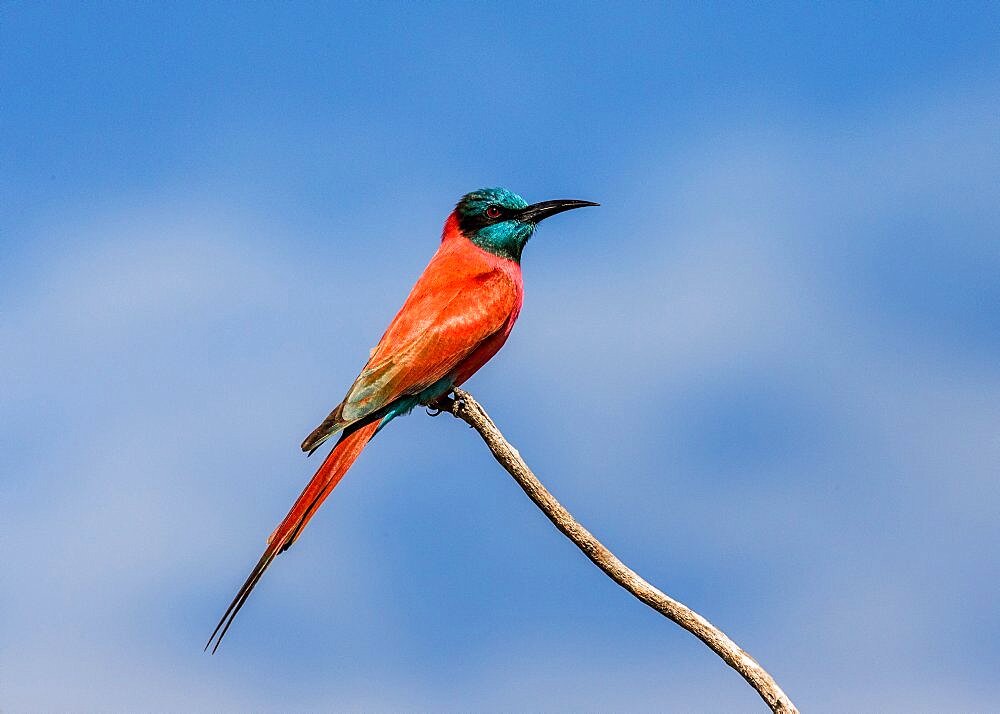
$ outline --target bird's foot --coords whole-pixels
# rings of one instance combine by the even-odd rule
[[[443,412],[452,412],[455,400],[446,394],[429,402],[425,405],[428,415],[432,416],[437,416]]]

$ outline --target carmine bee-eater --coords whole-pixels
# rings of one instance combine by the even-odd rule
[[[522,250],[541,220],[568,210],[600,204],[581,200],[552,200],[529,205],[519,196],[504,188],[486,188],[465,195],[447,219],[439,247],[341,403],[302,443],[301,448],[310,454],[338,431],[340,438],[281,523],[269,537],[265,551],[221,619],[207,645],[214,653],[254,587],[277,555],[288,549],[370,440],[395,417],[409,413],[417,404],[430,405],[470,378],[504,345],[522,307],[523,287],[520,265]]]

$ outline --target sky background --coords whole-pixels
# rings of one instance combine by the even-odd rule
[[[589,529],[646,578],[716,623],[762,663],[804,711],[990,711],[1000,706],[1000,33],[1000,4],[566,4],[6,3],[0,2],[0,515],[0,707],[5,711],[761,711],[758,695],[699,642],[622,592],[554,530],[460,421],[416,412],[379,435],[294,547],[267,573],[214,658],[200,648],[314,466],[297,445],[341,398],[436,246],[444,218],[465,191],[507,185],[531,202],[569,196],[603,203],[546,222],[524,252],[525,307],[507,347],[467,385],[550,489]]]

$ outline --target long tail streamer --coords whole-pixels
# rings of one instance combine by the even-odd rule
[[[285,517],[268,539],[266,549],[216,627],[205,647],[215,653],[233,621],[254,588],[275,557],[290,547],[319,507],[342,478],[378,429],[379,419],[346,431],[324,461]]]

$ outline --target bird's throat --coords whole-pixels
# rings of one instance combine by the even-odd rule
[[[534,228],[533,224],[521,223],[514,220],[480,227],[465,234],[471,242],[486,251],[498,256],[520,263],[523,248],[533,234]]]

